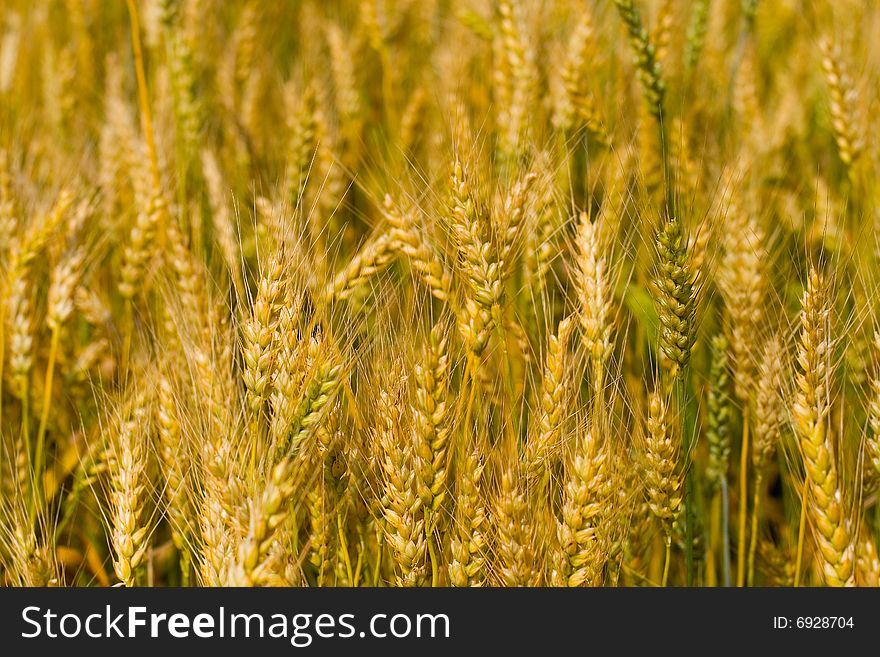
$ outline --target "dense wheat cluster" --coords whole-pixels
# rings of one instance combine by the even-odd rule
[[[750,0],[3,0],[0,17],[0,581],[7,585],[573,586],[877,585],[880,578],[880,273],[877,117],[880,113],[880,8],[870,1]]]

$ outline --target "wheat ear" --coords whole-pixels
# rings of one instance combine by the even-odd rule
[[[657,392],[652,392],[649,401],[649,414],[647,420],[647,427],[645,461],[645,476],[649,506],[652,513],[661,523],[666,551],[663,580],[665,586],[668,576],[669,561],[673,529],[673,524],[678,516],[682,505],[681,489],[683,484],[678,462],[680,447],[671,430],[666,403]]]
[[[375,439],[381,448],[384,479],[383,513],[387,528],[387,539],[398,568],[397,585],[402,586],[421,586],[427,583],[427,569],[426,565],[427,543],[421,498],[416,493],[416,481],[414,445],[412,440],[406,440],[406,430],[402,423],[405,419],[400,389],[382,390],[379,396],[379,414]]]
[[[447,327],[441,322],[432,327],[422,362],[415,367],[416,398],[412,408],[415,433],[415,453],[417,464],[416,485],[425,510],[432,514],[438,511],[445,498],[449,464],[448,463],[447,448],[450,430],[450,409],[447,402],[449,383],[449,364]]]
[[[848,586],[854,583],[854,554],[851,525],[839,483],[833,442],[829,424],[829,378],[831,374],[828,361],[833,356],[830,334],[830,311],[824,279],[812,268],[803,298],[801,319],[802,327],[797,356],[796,392],[792,410],[794,429],[798,439],[807,475],[807,488],[804,492],[804,504],[809,504],[810,516],[813,522],[825,581],[830,586]]]
[[[558,526],[558,536],[561,547],[562,557],[557,576],[559,583],[568,586],[598,586],[602,584],[602,573],[609,549],[605,542],[607,527],[601,527],[608,514],[608,504],[610,496],[609,481],[607,474],[606,456],[593,431],[585,430],[579,437],[568,469],[561,510],[562,520]]]
[[[536,548],[532,523],[528,504],[516,466],[512,466],[501,475],[501,483],[494,510],[494,515],[497,531],[496,550],[498,561],[498,575],[502,585],[510,587],[525,587],[539,585],[539,571],[536,567]]]
[[[150,531],[144,513],[144,509],[147,480],[146,469],[146,431],[150,424],[143,403],[136,399],[129,416],[121,424],[114,435],[113,456],[111,471],[111,492],[110,537],[114,552],[114,570],[117,576],[127,587],[134,586],[138,580],[138,571],[144,560],[148,546],[146,539]]]
[[[484,466],[477,452],[472,450],[463,460],[459,467],[455,500],[454,531],[450,549],[450,559],[448,570],[451,585],[459,587],[472,586],[481,586],[485,583],[487,574],[486,547],[487,515],[481,492],[481,482]]]
[[[550,471],[550,454],[560,446],[562,429],[566,416],[568,398],[572,390],[570,366],[569,342],[574,326],[572,318],[568,317],[561,321],[555,335],[549,336],[542,381],[540,405],[540,413],[537,424],[538,430],[526,445],[525,461],[530,472],[534,474]]]

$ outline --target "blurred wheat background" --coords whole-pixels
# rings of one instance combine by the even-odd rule
[[[875,2],[803,0],[3,0],[0,16],[0,577],[4,585],[581,586],[877,585],[880,578],[880,332],[880,189],[878,185],[880,84],[880,7]]]

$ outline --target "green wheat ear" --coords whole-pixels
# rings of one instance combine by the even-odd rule
[[[690,360],[692,347],[696,339],[695,322],[696,304],[693,274],[691,270],[689,253],[680,218],[672,217],[664,221],[656,237],[657,271],[654,283],[657,293],[655,301],[660,322],[659,342],[661,351],[670,364],[670,374],[673,379],[681,378]]]

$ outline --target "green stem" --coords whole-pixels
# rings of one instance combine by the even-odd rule
[[[667,586],[670,566],[671,548],[671,537],[667,536],[664,541],[665,545],[665,551],[663,571],[661,584],[662,588]]]
[[[747,404],[743,411],[742,445],[741,443],[739,494],[740,498],[739,509],[737,565],[737,586],[742,588],[745,584],[746,545],[747,527],[747,510],[748,506],[747,481],[749,437],[749,410]]]
[[[431,585],[434,589],[439,586],[439,568],[438,557],[433,532],[428,528],[429,526],[426,519],[427,539],[431,564],[431,571],[432,575],[431,580]]]
[[[731,577],[730,538],[729,496],[727,477],[723,476],[721,483],[722,511],[722,546],[723,564],[724,586],[729,588],[732,582]]]
[[[673,384],[677,410],[682,416],[682,453],[684,461],[684,514],[685,542],[686,574],[686,585],[691,588],[694,584],[694,561],[693,538],[695,520],[694,513],[694,504],[695,500],[693,482],[693,474],[691,470],[691,431],[692,423],[688,411],[685,392],[685,383],[683,379],[687,373],[683,371]]]
[[[706,555],[706,586],[719,587],[718,565],[717,567],[716,559],[720,548],[721,500],[720,492],[716,491],[712,496],[710,503],[709,526],[709,540],[708,549]]]
[[[762,473],[756,472],[755,477],[753,495],[753,506],[751,518],[751,529],[748,556],[747,569],[747,586],[752,587],[754,583],[755,560],[756,554],[758,529],[760,493],[762,481]]]
[[[343,562],[345,567],[348,580],[350,586],[354,586],[354,575],[344,529],[342,515],[338,509],[336,514],[337,520],[337,531],[339,539],[340,548],[343,558]]]

